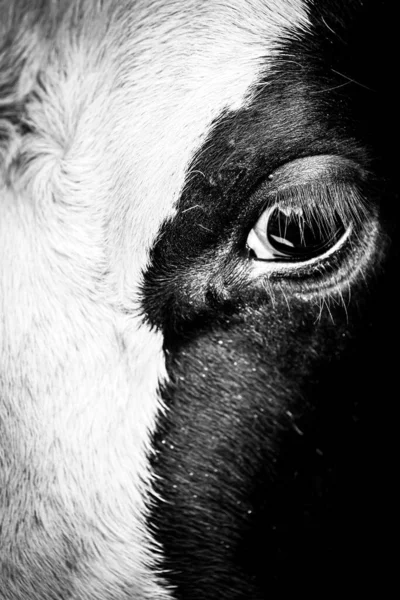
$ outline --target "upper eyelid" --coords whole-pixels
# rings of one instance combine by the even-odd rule
[[[311,182],[338,181],[352,181],[356,178],[366,179],[369,174],[367,170],[351,159],[336,155],[317,155],[299,158],[279,166],[265,178],[267,179],[271,188],[282,190],[286,188],[290,188],[294,185],[305,185]]]
[[[296,206],[301,207],[305,215],[319,212],[322,220],[328,223],[336,214],[340,216],[343,222],[363,222],[371,209],[371,203],[368,195],[365,191],[366,187],[364,173],[360,174],[353,165],[350,171],[346,160],[346,172],[338,172],[334,170],[318,173],[318,178],[313,178],[309,176],[294,178],[294,173],[299,171],[298,166],[290,176],[281,177],[277,175],[274,179],[266,178],[256,191],[252,193],[251,199],[258,207],[258,220],[265,211],[277,204],[290,207]],[[317,175],[314,170],[313,175]]]

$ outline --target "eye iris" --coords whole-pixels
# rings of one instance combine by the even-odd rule
[[[273,252],[273,255],[280,259],[293,260],[306,260],[319,255],[329,249],[343,234],[345,230],[344,225],[338,216],[329,224],[329,228],[323,227],[317,219],[311,215],[305,216],[302,210],[281,209],[277,207],[270,214],[266,227],[266,236]]]

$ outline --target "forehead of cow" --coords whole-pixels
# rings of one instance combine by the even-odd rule
[[[161,223],[172,214],[183,187],[189,164],[204,142],[212,123],[224,111],[236,110],[248,103],[254,92],[253,88],[283,34],[289,35],[308,27],[307,13],[302,0],[234,2],[158,1],[153,2],[123,3],[109,1],[99,10],[96,1],[57,10],[52,3],[48,13],[33,2],[25,16],[26,32],[18,46],[13,42],[26,4],[18,2],[5,20],[4,60],[10,74],[2,104],[17,124],[6,137],[9,173],[18,170],[14,179],[20,187],[32,187],[40,180],[40,203],[67,201],[78,209],[83,204],[93,223],[101,219],[107,228],[109,280],[123,303],[129,304]]]

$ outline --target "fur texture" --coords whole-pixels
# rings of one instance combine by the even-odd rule
[[[221,111],[244,108],[252,96],[262,66],[282,35],[295,35],[307,26],[307,13],[301,0],[210,1],[50,0],[0,1],[0,307],[0,462],[1,600],[79,600],[166,599],[172,595],[160,572],[160,551],[145,521],[151,498],[152,478],[149,463],[151,436],[163,405],[157,390],[166,377],[161,333],[144,324],[139,312],[138,288],[161,222],[172,216],[191,161]]]

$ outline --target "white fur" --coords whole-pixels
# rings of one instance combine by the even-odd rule
[[[242,108],[251,98],[266,56],[273,54],[284,29],[295,34],[308,23],[302,0],[164,0],[52,1],[39,13],[39,3],[16,0],[12,3],[0,1],[0,38],[12,40],[0,53],[0,125],[0,292],[0,459],[4,464],[0,482],[1,559],[15,564],[19,571],[2,596],[6,600],[44,599],[57,588],[71,591],[73,600],[162,599],[171,596],[157,572],[159,554],[145,521],[152,486],[148,458],[157,413],[163,408],[157,390],[165,375],[161,335],[141,323],[137,293],[150,250],[163,220],[173,214],[191,160],[204,141],[212,122],[222,111]],[[10,111],[20,115],[28,127],[22,131],[8,115]],[[65,560],[78,562],[71,580]],[[17,71],[20,77],[7,87]]]

